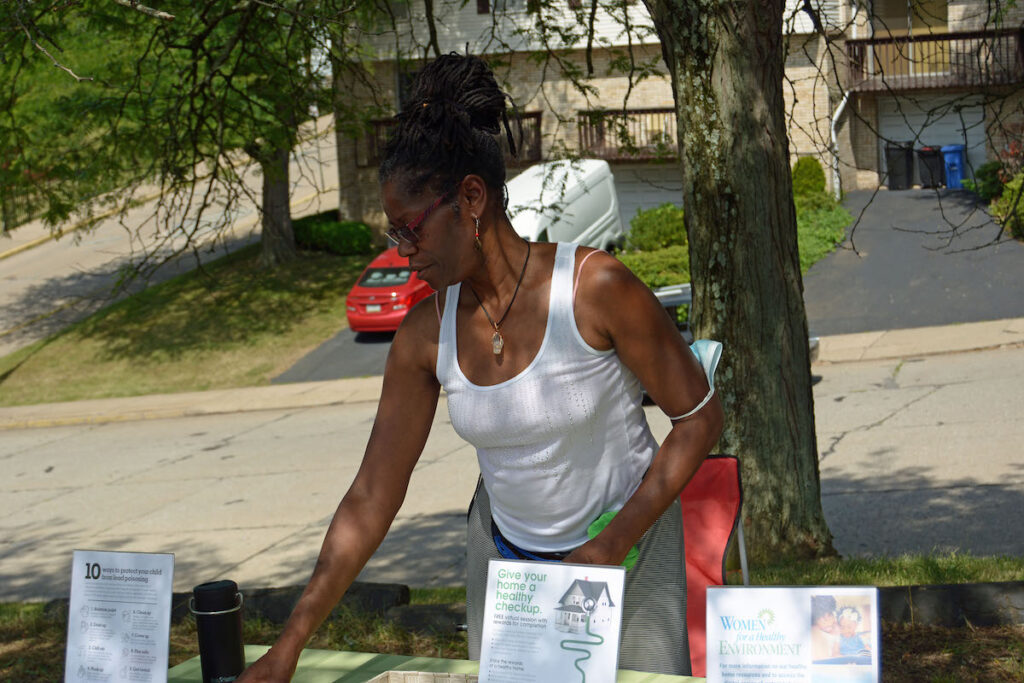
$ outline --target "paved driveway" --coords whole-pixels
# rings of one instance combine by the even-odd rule
[[[1000,230],[965,192],[924,190],[852,192],[843,203],[859,219],[840,249],[815,264],[804,277],[806,307],[811,335],[826,335],[962,323],[1024,316],[1024,244],[1005,239],[993,244]]]

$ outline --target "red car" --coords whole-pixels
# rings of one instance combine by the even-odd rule
[[[355,332],[391,332],[397,329],[407,312],[418,302],[433,293],[433,289],[418,278],[416,273],[409,267],[408,260],[399,256],[396,247],[392,247],[375,258],[362,273],[359,280],[347,296],[346,305],[349,327]]]

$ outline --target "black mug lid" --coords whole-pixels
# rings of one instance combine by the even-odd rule
[[[198,585],[193,590],[195,605],[195,609],[200,612],[211,612],[231,609],[237,605],[237,594],[238,590],[236,582],[229,580],[219,580]]]

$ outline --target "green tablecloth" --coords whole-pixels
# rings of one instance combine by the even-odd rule
[[[420,657],[306,649],[301,656],[296,673],[293,679],[294,683],[363,683],[377,675],[390,670],[461,673],[478,673],[478,662]],[[697,682],[705,679],[628,671],[620,671],[617,678],[618,683],[666,683],[690,681]],[[199,658],[195,657],[170,669],[168,683],[202,683]],[[253,662],[269,648],[265,646],[250,645],[245,648],[246,662]]]

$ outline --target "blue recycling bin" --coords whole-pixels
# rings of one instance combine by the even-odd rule
[[[946,145],[940,149],[943,155],[945,168],[945,183],[947,188],[954,189],[961,189],[965,162],[964,155],[964,145]]]

